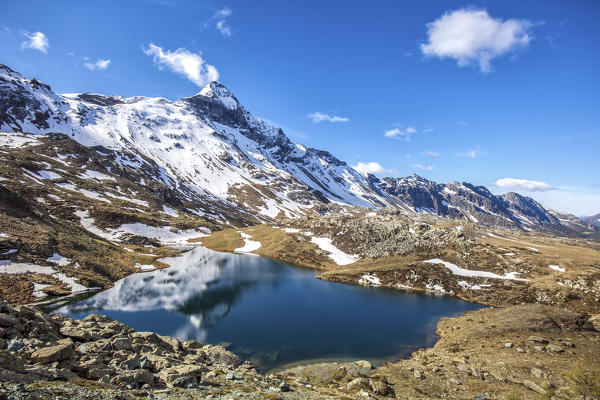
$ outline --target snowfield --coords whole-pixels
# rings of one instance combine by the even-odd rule
[[[188,244],[187,240],[206,236],[211,231],[206,228],[182,230],[178,230],[170,226],[155,227],[140,223],[123,224],[118,228],[104,230],[94,225],[95,220],[89,216],[89,212],[79,210],[74,213],[79,217],[81,225],[90,232],[110,241],[118,241],[122,234],[127,233],[146,237],[154,239],[164,244]]]
[[[336,264],[341,265],[346,265],[354,263],[359,260],[359,256],[355,255],[350,255],[342,251],[336,247],[332,243],[332,239],[324,237],[311,237],[311,242],[318,245],[318,247],[325,251],[329,253],[328,257],[332,259]]]
[[[529,281],[526,279],[520,278],[516,278],[517,272],[510,272],[503,275],[499,275],[488,271],[470,270],[461,268],[456,265],[449,262],[444,261],[440,259],[432,259],[428,260],[424,260],[423,262],[433,264],[441,264],[448,269],[455,275],[459,276],[472,277],[488,278],[495,279],[504,279],[522,281]]]
[[[58,272],[51,267],[37,265],[29,263],[13,263],[9,261],[3,260],[0,263],[0,273],[9,274],[38,273],[39,274],[50,275],[67,284],[70,288],[72,293],[80,292],[90,290],[90,289],[76,282],[76,278],[69,277],[62,273]]]

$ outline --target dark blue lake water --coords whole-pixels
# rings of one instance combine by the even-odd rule
[[[91,313],[101,313],[120,321],[139,331],[152,331],[184,340],[195,339],[203,343],[230,344],[229,349],[265,370],[295,363],[322,360],[351,360],[366,359],[376,363],[408,357],[413,350],[434,344],[436,323],[441,317],[456,315],[480,306],[450,297],[441,297],[376,288],[370,288],[322,281],[314,278],[315,272],[258,256],[221,253],[198,247],[177,258],[167,260],[174,266],[166,269],[132,275],[116,283],[114,287],[54,310],[80,319]]]

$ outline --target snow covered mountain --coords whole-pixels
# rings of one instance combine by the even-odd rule
[[[591,224],[595,226],[600,228],[600,213],[587,217],[582,218],[582,220],[584,223]]]
[[[414,175],[406,178],[378,178],[372,175],[363,175],[329,153],[292,142],[279,127],[267,123],[251,115],[227,88],[218,82],[210,83],[194,96],[172,101],[163,98],[106,96],[98,94],[55,94],[48,85],[33,79],[28,79],[7,67],[0,65],[0,132],[24,132],[38,134],[61,133],[90,148],[96,149],[100,156],[110,159],[105,163],[112,173],[133,168],[143,172],[139,184],[153,194],[160,192],[162,198],[170,204],[185,207],[187,212],[209,217],[235,225],[235,221],[269,221],[281,216],[292,217],[349,206],[376,208],[391,207],[409,213],[425,212],[453,218],[459,218],[492,226],[543,230],[555,227],[578,231],[590,229],[591,225],[581,223],[578,227],[531,199],[514,193],[496,196],[484,187],[455,182],[439,184]],[[229,218],[233,208],[238,215],[235,219]]]
[[[212,82],[195,95],[172,102],[162,98],[102,96],[91,93],[56,95],[46,84],[24,78],[4,65],[0,69],[0,131],[42,133],[54,132],[66,134],[85,146],[99,146],[128,155],[126,162],[143,166],[148,158],[159,164],[160,170],[155,179],[176,190],[186,200],[202,202],[209,198],[251,210],[266,218],[273,218],[280,214],[290,216],[300,215],[318,204],[330,202],[359,206],[380,206],[384,203],[362,175],[327,152],[292,143],[281,129],[252,116],[224,86],[217,82]]]

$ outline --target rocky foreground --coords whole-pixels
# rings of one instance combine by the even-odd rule
[[[184,342],[150,332],[137,332],[125,325],[105,316],[93,314],[79,321],[59,314],[45,314],[35,308],[27,306],[12,306],[1,300],[0,312],[0,398],[36,399],[47,398],[93,399],[100,398],[246,398],[250,399],[277,398],[309,399],[316,398],[339,398],[340,394],[336,387],[312,386],[307,378],[281,374],[265,376],[257,372],[254,367],[220,346],[204,345],[192,340]],[[345,364],[343,368],[353,371],[353,377],[365,379],[364,392],[369,396],[393,394],[392,389],[383,378],[365,378],[371,371],[371,365],[367,361]]]
[[[23,399],[67,398],[74,399],[129,399],[138,398],[171,399],[209,398],[280,399],[379,399],[392,398],[427,399],[431,398],[486,399],[537,399],[541,397],[557,399],[597,399],[600,394],[600,317],[575,313],[561,308],[538,305],[527,305],[469,312],[458,318],[443,318],[437,326],[441,339],[433,348],[418,351],[409,359],[374,369],[369,362],[329,363],[294,367],[275,374],[262,375],[250,364],[220,346],[204,345],[192,340],[184,342],[150,332],[138,332],[110,318],[95,313],[79,321],[59,314],[48,315],[30,306],[12,306],[0,300],[0,398]]]

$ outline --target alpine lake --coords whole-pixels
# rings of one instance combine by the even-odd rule
[[[173,266],[169,268],[134,274],[115,283],[114,287],[100,292],[82,294],[44,305],[47,312],[58,312],[79,319],[93,313],[103,314],[126,324],[138,331],[150,331],[184,340],[194,339],[202,343],[222,345],[242,358],[251,362],[263,372],[301,364],[320,362],[367,360],[376,365],[409,357],[414,350],[433,345],[437,339],[434,328],[441,317],[455,316],[481,307],[450,296],[438,296],[406,291],[341,284],[315,279],[315,271],[251,254],[220,253],[200,246],[183,253],[181,257],[162,259]]]

